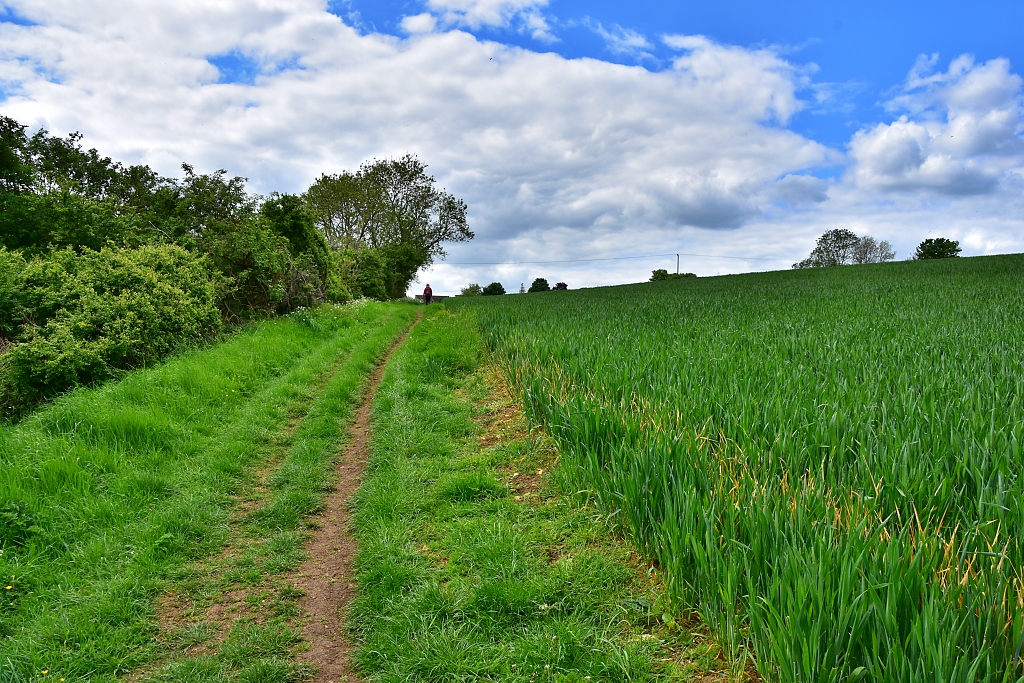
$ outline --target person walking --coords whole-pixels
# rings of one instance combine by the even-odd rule
[[[425,304],[428,305],[431,303],[432,295],[432,291],[431,287],[428,282],[423,292],[423,299]]]

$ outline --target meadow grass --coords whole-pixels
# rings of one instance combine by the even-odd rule
[[[285,571],[301,560],[301,519],[316,510],[329,483],[337,446],[370,368],[414,317],[413,307],[393,304],[360,304],[305,311],[252,327],[211,349],[192,353],[98,388],[77,391],[0,432],[0,498],[5,522],[0,569],[4,587],[0,612],[0,681],[55,680],[109,680],[170,655],[170,663],[154,677],[178,680],[291,680],[297,671],[285,655],[298,638],[283,620],[241,621],[210,656],[175,660],[173,650],[211,637],[208,626],[199,622],[166,638],[158,632],[153,600],[162,591],[265,581],[267,575]],[[268,503],[242,519],[246,550],[232,561],[235,571],[195,581],[196,570],[233,540],[232,510],[256,466],[283,440],[284,457],[268,479]],[[288,616],[286,589],[275,603]],[[289,422],[302,419],[289,434]]]
[[[1021,447],[1024,425],[1024,256],[1017,255],[702,278],[581,291],[455,300],[456,311],[470,308],[512,385],[522,392],[528,414],[548,430],[559,450],[565,478],[592,495],[661,569],[678,609],[700,614],[737,666],[752,657],[763,677],[783,681],[1021,681],[1024,598],[1024,485]]]
[[[603,516],[592,507],[559,493],[558,484],[547,475],[555,456],[542,435],[525,432],[520,413],[494,383],[474,320],[433,306],[390,361],[375,399],[371,458],[353,510],[359,548],[356,569],[359,593],[351,609],[350,621],[358,648],[357,662],[367,681],[602,681],[693,680],[723,666],[717,648],[666,616],[655,573],[622,539],[610,535]]]

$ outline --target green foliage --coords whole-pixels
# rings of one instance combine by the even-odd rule
[[[871,236],[860,237],[846,229],[834,229],[825,233],[818,238],[816,246],[808,258],[791,266],[795,269],[818,267],[832,267],[842,265],[886,262],[895,259],[895,253],[887,241],[876,242]]]
[[[652,271],[652,275],[649,280],[651,282],[677,279],[696,278],[696,274],[692,273],[670,273],[665,269],[657,269]]]
[[[528,293],[536,292],[549,291],[551,289],[546,279],[544,278],[536,278],[532,283],[529,289],[528,288]]]
[[[44,530],[38,524],[39,518],[25,502],[13,500],[0,504],[0,548],[7,546],[18,546],[23,545],[29,537]]]
[[[377,298],[378,284],[383,288],[384,297],[401,298],[418,272],[445,254],[444,243],[468,241],[474,237],[466,221],[466,205],[452,195],[434,187],[434,178],[426,173],[426,166],[413,156],[407,155],[399,159],[365,162],[357,172],[322,176],[304,193],[303,198],[316,225],[335,249],[359,251],[377,250],[387,268],[382,279],[369,286],[367,295]]]
[[[360,296],[378,300],[388,299],[389,283],[387,262],[379,250],[370,249],[351,252],[355,260],[356,268],[355,284]]]
[[[367,680],[385,683],[412,681],[601,681],[636,682],[668,679],[658,668],[658,643],[671,636],[650,618],[655,599],[636,576],[629,554],[613,539],[593,509],[556,497],[545,476],[542,489],[516,500],[517,474],[545,468],[551,455],[544,440],[527,437],[507,438],[493,448],[481,449],[473,416],[491,421],[510,406],[495,402],[478,369],[483,345],[470,316],[430,310],[390,361],[374,405],[372,450],[365,478],[355,500],[354,519],[359,549],[355,567],[359,589],[351,608],[350,624],[361,646],[355,658]],[[440,363],[425,372],[425,360],[458,358],[464,362]],[[673,641],[680,659],[694,657],[694,651]]]
[[[484,287],[482,291],[482,295],[487,296],[502,295],[506,293],[504,288],[501,283],[497,282],[493,282],[488,285]]]
[[[958,257],[961,251],[958,241],[950,240],[943,238],[928,238],[919,244],[915,252],[914,258],[918,260],[937,259]]]
[[[20,253],[7,251],[4,247],[0,245],[0,340],[8,340],[12,338],[21,320],[21,309],[18,302],[21,296],[21,277],[26,264]],[[0,355],[6,350],[7,341],[0,341],[4,348],[0,348]]]
[[[649,556],[657,560],[675,601],[707,622],[732,662],[752,654],[763,678],[788,682],[843,681],[865,677],[880,681],[1016,681],[1024,672],[1020,567],[1024,566],[1024,537],[1006,530],[1024,529],[1024,343],[1016,322],[1024,318],[1024,256],[901,262],[871,269],[826,269],[698,279],[687,287],[630,286],[571,292],[559,297],[505,297],[499,300],[455,299],[450,307],[473,307],[491,348],[521,391],[526,409],[557,441],[563,473],[574,490],[587,490]]]
[[[116,682],[136,668],[167,664],[152,680],[203,680],[198,673],[221,670],[233,680],[276,681],[274,671],[299,670],[280,660],[297,639],[277,622],[259,628],[244,621],[192,668],[187,657],[167,663],[170,652],[153,636],[158,596],[167,589],[184,595],[210,574],[215,585],[203,585],[205,599],[219,590],[235,590],[221,565],[217,572],[197,571],[193,562],[225,562],[224,545],[241,523],[253,547],[241,550],[258,560],[251,573],[258,582],[267,574],[292,568],[301,558],[305,515],[318,506],[330,483],[342,433],[339,421],[350,416],[370,370],[416,314],[413,306],[369,304],[319,308],[253,325],[220,344],[126,376],[124,380],[70,393],[16,425],[0,428],[0,567],[0,643],[0,678],[36,681],[44,668],[52,680]],[[268,505],[256,515],[239,515],[234,495],[256,479],[255,470],[275,461],[268,448],[283,443],[281,470],[271,478]]]
[[[219,290],[203,258],[195,256],[177,246],[145,246],[136,250],[107,249],[79,254],[67,250],[31,260],[20,274],[20,306],[26,321],[20,329],[20,340],[4,358],[0,378],[7,410],[19,410],[47,396],[81,384],[107,379],[119,370],[153,362],[180,346],[215,337],[222,323],[217,308]]]
[[[260,209],[261,216],[267,221],[275,232],[288,240],[290,253],[294,256],[307,255],[311,257],[321,277],[326,277],[330,266],[330,249],[324,237],[316,228],[301,198],[295,195],[273,193],[269,199],[263,203]]]
[[[482,294],[482,289],[480,285],[475,283],[470,283],[467,287],[460,289],[460,296],[478,296]]]
[[[356,268],[356,258],[353,252],[341,250],[331,250],[329,254],[330,262],[324,293],[326,301],[334,303],[344,303],[351,300],[360,293],[353,279]]]

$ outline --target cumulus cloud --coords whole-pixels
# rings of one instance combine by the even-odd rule
[[[979,65],[969,55],[954,59],[946,72],[934,72],[937,56],[920,58],[908,76],[901,93],[886,104],[889,110],[902,113],[896,121],[860,131],[850,141],[850,154],[854,161],[852,173],[856,183],[865,189],[892,191],[923,191],[949,195],[973,195],[993,192],[1009,175],[1018,174],[1024,165],[1024,139],[1022,135],[1022,79],[1011,71],[1007,59],[995,59]]]
[[[807,169],[845,164],[846,156],[785,128],[795,113],[808,105],[798,96],[808,84],[807,71],[771,50],[722,45],[701,36],[666,36],[663,42],[677,51],[670,67],[658,72],[591,59],[569,59],[481,40],[455,26],[513,24],[544,5],[538,2],[439,2],[429,4],[430,14],[405,17],[406,38],[364,32],[325,10],[321,0],[240,0],[218,3],[150,3],[143,0],[12,0],[7,3],[32,25],[0,24],[0,112],[59,134],[82,130],[88,144],[124,162],[152,164],[160,173],[176,174],[184,160],[203,170],[224,168],[249,178],[253,191],[302,191],[321,173],[353,169],[366,159],[417,153],[445,188],[468,201],[476,241],[451,248],[451,263],[592,258],[681,251],[717,257],[683,257],[682,268],[703,274],[784,267],[803,256],[824,229],[844,227],[902,244],[921,240],[919,226],[948,226],[947,235],[979,251],[1024,246],[1024,234],[1009,189],[1019,174],[1019,80],[999,61],[936,74],[923,70],[904,86],[903,118],[860,133],[851,144],[852,170],[840,181],[819,181]],[[468,282],[501,279],[509,289],[537,274],[575,286],[644,279],[653,267],[674,267],[674,256],[650,260],[536,267],[439,265],[428,276],[439,293]],[[1004,194],[980,192],[959,203],[926,162],[940,153],[953,155]],[[888,193],[921,186],[924,167],[937,197],[889,199]],[[970,144],[939,139],[937,126],[948,136],[971,130]],[[246,74],[242,82],[226,82],[225,71],[232,63]]]
[[[541,10],[548,4],[548,0],[427,0],[428,7],[440,14],[446,24],[467,26],[475,29],[483,26],[507,28],[516,25],[536,39],[548,42],[555,39],[548,23]]]
[[[797,174],[788,174],[774,184],[773,197],[777,200],[793,206],[821,203],[828,199],[827,188],[827,183],[822,179],[812,176]]]
[[[437,22],[435,17],[428,13],[421,13],[421,14],[406,16],[402,19],[401,23],[402,29],[409,33],[428,33],[434,30]]]

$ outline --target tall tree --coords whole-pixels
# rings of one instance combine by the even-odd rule
[[[842,265],[886,262],[894,259],[896,255],[888,241],[876,242],[871,236],[859,237],[848,229],[833,229],[821,235],[809,257],[800,262],[793,264],[794,269],[837,266]]]
[[[885,240],[876,242],[871,236],[866,236],[859,239],[857,243],[853,248],[851,256],[852,263],[856,264],[877,263],[890,261],[895,258],[895,254],[889,242]]]
[[[389,296],[401,296],[419,271],[445,255],[444,243],[469,241],[474,236],[467,223],[465,202],[436,187],[434,178],[427,174],[425,165],[411,154],[398,159],[366,162],[355,172],[321,176],[303,196],[316,225],[335,249],[378,250],[385,259],[390,277]]]

